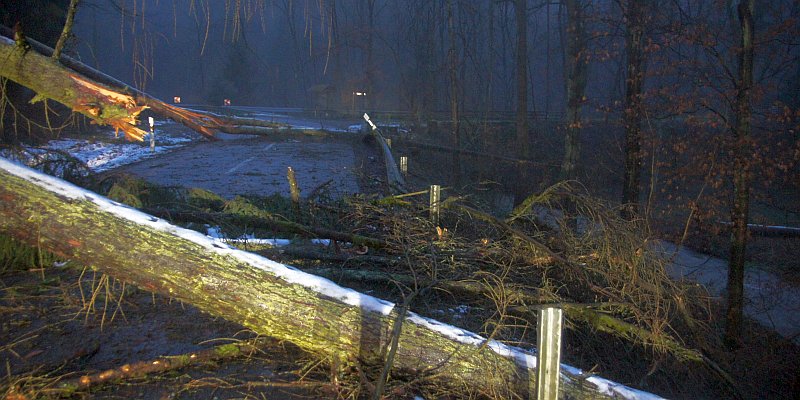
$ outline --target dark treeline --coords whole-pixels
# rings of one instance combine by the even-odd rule
[[[671,2],[629,2],[642,10],[628,12],[628,0],[577,1],[415,0],[404,1],[368,0],[267,0],[244,2],[195,0],[85,1],[77,17],[78,52],[89,63],[166,98],[181,94],[188,101],[218,103],[220,98],[233,97],[240,104],[273,106],[312,107],[339,109],[360,108],[424,112],[450,110],[452,93],[449,70],[449,53],[454,51],[459,107],[467,112],[516,110],[519,76],[517,72],[518,23],[517,6],[525,6],[527,102],[528,112],[559,115],[568,110],[565,94],[569,88],[565,73],[576,56],[586,67],[582,114],[622,109],[630,49],[626,44],[627,22],[643,24],[640,53],[644,92],[650,93],[645,104],[680,114],[681,97],[724,95],[726,77],[737,41],[736,11],[733,2],[703,1]],[[762,54],[756,73],[762,83],[770,86],[769,97],[797,105],[800,69],[795,61],[799,51],[790,38],[796,30],[797,4],[796,0],[757,3],[755,26],[759,35],[776,35],[760,42]],[[580,35],[583,48],[569,46]],[[352,92],[367,92],[365,97],[354,96]]]

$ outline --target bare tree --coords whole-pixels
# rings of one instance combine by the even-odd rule
[[[515,0],[515,10],[517,33],[516,66],[517,99],[516,122],[516,135],[518,156],[526,159],[529,155],[528,130],[528,94],[527,89],[528,85],[527,74],[528,67],[527,58],[527,51],[528,47],[527,38],[527,0]]]
[[[646,7],[649,1],[643,0],[623,0],[619,2],[623,12],[625,27],[626,68],[624,122],[625,134],[625,155],[624,178],[622,201],[623,206],[622,211],[624,217],[633,218],[638,212],[638,208],[640,188],[640,174],[642,162],[641,146],[642,136],[641,127],[642,111],[642,91],[644,80],[645,66],[644,43],[644,30],[647,19]]]
[[[740,47],[738,57],[738,81],[736,86],[735,121],[733,129],[736,140],[734,159],[733,183],[734,187],[734,200],[731,212],[732,230],[727,291],[728,295],[728,306],[726,317],[725,342],[730,347],[737,346],[740,340],[743,309],[744,270],[749,212],[751,147],[750,143],[751,125],[754,52],[754,15],[755,0],[741,0],[737,7],[740,31]]]
[[[588,36],[586,29],[584,12],[586,5],[583,0],[563,0],[567,15],[566,37],[565,78],[567,108],[566,109],[566,125],[565,152],[561,168],[561,180],[576,179],[576,168],[580,150],[580,132],[582,127],[581,114],[581,107],[585,100],[585,90],[587,81],[588,67],[586,59]]]
[[[461,144],[460,137],[459,104],[458,76],[457,72],[458,68],[458,57],[456,47],[456,35],[454,19],[453,0],[447,0],[447,17],[449,44],[448,53],[448,68],[450,87],[450,106],[452,130],[452,135],[455,148],[459,149]],[[453,179],[454,185],[459,186],[461,182],[461,170],[460,153],[458,150],[453,153]]]

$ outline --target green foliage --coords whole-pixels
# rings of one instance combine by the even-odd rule
[[[231,343],[218,346],[214,349],[217,356],[222,357],[233,357],[238,355],[242,352],[239,347],[236,343]]]
[[[97,190],[113,200],[138,208],[149,207],[157,208],[167,206],[173,207],[176,204],[181,204],[186,202],[185,195],[182,189],[157,185],[136,177],[128,175],[116,175],[102,182]]]
[[[107,193],[107,197],[111,199],[130,206],[136,208],[140,208],[143,206],[142,202],[138,196],[132,193],[123,185],[118,183],[114,183],[111,188]]]
[[[188,205],[194,208],[204,210],[221,210],[225,204],[225,200],[217,194],[207,190],[199,188],[189,188],[186,195]]]
[[[247,198],[240,196],[236,196],[234,199],[226,203],[224,208],[224,212],[231,214],[242,216],[268,218],[272,217],[272,214],[260,208],[251,202]]]

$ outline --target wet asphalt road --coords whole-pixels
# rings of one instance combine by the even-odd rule
[[[355,171],[355,157],[352,146],[346,142],[328,141],[324,143],[302,142],[292,139],[277,141],[268,138],[234,137],[220,142],[200,142],[157,157],[123,167],[118,171],[132,174],[161,185],[195,187],[212,191],[226,198],[232,198],[238,194],[271,195],[276,193],[289,196],[289,187],[287,177],[287,167],[293,167],[302,196],[306,196],[322,185],[332,197],[337,198],[344,195],[360,192]]]

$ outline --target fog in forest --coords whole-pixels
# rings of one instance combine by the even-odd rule
[[[188,102],[216,104],[229,97],[237,104],[310,108],[315,90],[333,89],[328,108],[353,108],[353,92],[369,92],[365,99],[356,99],[360,108],[411,111],[443,111],[449,108],[448,53],[453,47],[458,66],[459,92],[464,111],[511,111],[514,106],[515,47],[514,6],[513,2],[477,1],[455,1],[452,7],[455,43],[448,36],[447,4],[443,1],[269,1],[236,9],[222,1],[173,1],[145,2],[146,6],[130,1],[85,1],[76,21],[77,49],[83,61],[166,99],[179,94]],[[564,112],[564,92],[564,8],[556,4],[535,6],[531,1],[529,15],[528,75],[530,84],[530,111],[543,114]],[[622,96],[624,69],[619,58],[592,62],[589,86],[593,104],[606,104],[610,99]],[[610,32],[595,45],[619,54],[621,43],[620,32]],[[595,12],[613,12],[611,3],[595,6]]]
[[[17,321],[0,329],[0,363],[8,370],[0,384],[8,399],[31,398],[53,385],[38,376],[60,366],[69,374],[115,367],[111,361],[134,359],[129,341],[157,347],[135,355],[150,359],[238,333],[240,325],[314,355],[310,359],[286,357],[296,374],[283,387],[309,399],[332,393],[334,398],[524,398],[529,372],[543,308],[564,311],[564,367],[573,365],[591,374],[670,398],[800,398],[800,0],[125,0],[0,0],[0,320]],[[162,372],[142,390],[153,395],[163,382],[174,393],[228,397],[272,394],[260,380],[276,365],[254,363],[233,379],[214,369],[170,375]],[[94,301],[122,304],[126,279],[147,290],[138,294],[146,336],[168,336],[163,342],[123,332],[118,341],[72,352],[70,346],[113,322],[97,314]],[[64,330],[71,336],[51,354],[57,339],[30,333],[29,300],[48,310],[53,299],[86,322]],[[90,235],[106,226],[108,213],[85,218],[52,207],[74,207],[86,197],[133,218],[122,224],[124,234]],[[174,239],[183,245],[151,248],[138,225],[173,223],[194,231]],[[235,266],[210,267],[231,245],[271,260],[240,277],[252,257]],[[54,248],[121,280],[91,277],[91,298],[84,294],[88,270],[62,268],[48,249]],[[624,386],[606,383],[587,389],[594,395],[655,399]],[[80,194],[11,164],[17,161],[100,194]],[[476,343],[481,343],[470,368],[447,364]],[[280,264],[281,275],[295,279],[254,291]],[[174,251],[185,270],[157,270]],[[121,399],[137,388],[126,384],[103,388]],[[339,287],[306,272],[393,302],[399,307]],[[20,301],[18,285],[47,286]],[[217,322],[196,322],[182,302]],[[53,188],[59,188],[49,201],[27,201]],[[195,238],[207,244],[198,255],[187,251]],[[564,397],[583,398],[585,388],[567,388]],[[174,290],[182,292],[180,310],[171,305]],[[339,372],[341,356],[356,367]],[[128,253],[142,256],[141,265],[131,262]],[[169,298],[159,305],[151,290]],[[30,397],[12,397],[25,388]]]

